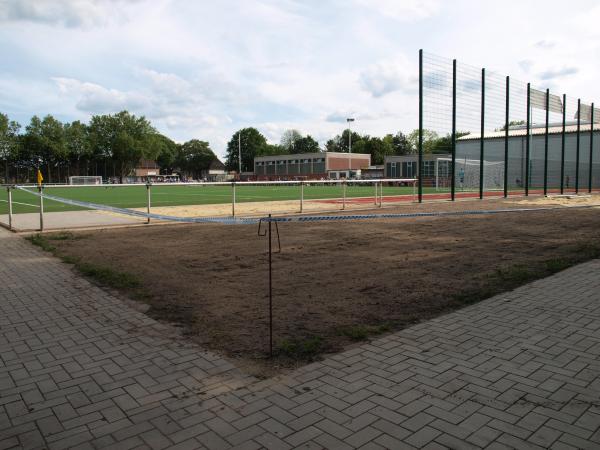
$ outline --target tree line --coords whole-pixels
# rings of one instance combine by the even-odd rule
[[[239,170],[239,157],[241,149],[242,171],[252,171],[254,157],[293,154],[327,152],[337,152],[348,153],[350,149],[350,132],[351,134],[351,152],[356,153],[370,153],[372,163],[377,165],[383,164],[386,156],[414,154],[418,152],[418,142],[419,130],[413,130],[410,134],[406,135],[399,131],[395,134],[387,134],[383,138],[360,134],[346,129],[342,133],[327,141],[324,148],[319,147],[319,143],[309,135],[304,136],[298,131],[293,129],[284,131],[279,145],[269,144],[266,138],[255,128],[250,127],[235,132],[227,145],[226,158],[225,164],[228,170]],[[423,149],[425,153],[449,153],[451,149],[451,135],[441,136],[434,131],[425,129],[423,133]],[[460,136],[468,133],[456,133]]]
[[[0,180],[6,183],[33,181],[38,167],[42,172],[46,182],[67,182],[69,176],[92,175],[117,178],[122,182],[143,159],[155,161],[163,174],[177,173],[197,179],[217,159],[208,142],[194,138],[180,145],[157,131],[144,116],[138,117],[125,110],[115,114],[93,115],[88,123],[77,121],[63,123],[51,115],[43,117],[33,116],[24,129],[19,123],[0,113],[0,162],[4,170],[0,170]],[[348,152],[351,132],[352,153],[369,153],[373,164],[383,164],[385,156],[417,153],[418,129],[406,135],[401,132],[380,137],[358,134],[347,129],[327,142],[322,149],[314,138],[291,129],[284,132],[279,144],[269,144],[264,136],[254,126],[235,131],[227,145],[225,165],[227,170],[239,171],[239,157],[241,149],[241,168],[243,172],[252,171],[254,158],[259,156],[302,153],[333,152]],[[451,141],[450,135],[440,136],[432,130],[424,130],[424,153],[450,153]]]
[[[80,121],[63,123],[51,115],[43,117],[33,116],[24,129],[19,123],[0,113],[0,161],[4,167],[0,174],[0,178],[4,183],[34,181],[36,169],[41,169],[46,183],[67,182],[69,176],[93,175],[118,178],[121,183],[143,159],[156,161],[166,174],[176,169],[181,173],[196,178],[217,159],[207,142],[195,139],[179,144],[157,131],[144,116],[137,117],[125,110],[116,114],[94,115],[87,124]]]

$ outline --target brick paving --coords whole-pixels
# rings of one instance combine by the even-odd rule
[[[595,260],[451,314],[412,327],[301,368],[289,375],[262,381],[243,374],[225,360],[181,339],[176,332],[136,311],[131,304],[75,275],[70,268],[7,232],[0,229],[0,448],[149,448],[153,449],[290,448],[491,448],[552,448],[559,449],[600,448],[600,260]]]

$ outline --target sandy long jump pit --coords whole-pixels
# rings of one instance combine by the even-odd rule
[[[268,303],[267,240],[257,235],[257,225],[185,224],[86,231],[47,236],[57,255],[129,275],[138,281],[137,286],[124,288],[123,293],[141,302],[152,317],[175,325],[189,338],[236,361],[257,375],[270,375],[328,352],[335,352],[359,340],[394,330],[466,305],[590,258],[600,257],[600,207],[576,208],[571,206],[600,205],[600,195],[590,197],[513,199],[414,204],[384,211],[390,213],[557,207],[551,210],[511,213],[346,221],[279,223],[281,252],[273,255],[274,330],[276,358],[268,360]],[[185,215],[198,212],[184,208],[178,212]]]

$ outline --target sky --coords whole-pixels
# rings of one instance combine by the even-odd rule
[[[600,103],[600,5],[596,0],[546,1],[395,0],[0,0],[0,111],[25,126],[33,115],[51,114],[63,121],[88,120],[92,115],[116,113],[124,108],[137,115],[145,115],[159,131],[180,143],[193,138],[207,141],[221,158],[232,135],[238,129],[254,125],[272,143],[278,143],[283,132],[292,128],[314,137],[323,146],[327,140],[344,130],[348,116],[356,119],[352,126],[358,133],[379,136],[400,131],[409,132],[418,126],[418,49],[531,82],[535,86]]]

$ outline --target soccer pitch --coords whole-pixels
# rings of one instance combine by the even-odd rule
[[[147,189],[145,185],[104,185],[91,187],[45,187],[44,192],[49,195],[82,201],[124,208],[142,208],[147,206]],[[151,204],[157,207],[195,205],[230,204],[233,199],[233,188],[229,185],[181,185],[173,184],[155,185],[151,186]],[[236,183],[236,203],[300,200],[301,185],[247,185]],[[339,199],[343,197],[343,186],[339,184],[326,185],[320,184],[304,184],[304,200],[316,200]],[[39,212],[39,197],[17,189],[12,189],[13,214]],[[375,189],[373,185],[359,185],[347,184],[346,189],[346,198],[375,197]],[[44,198],[44,211],[51,212],[72,211],[86,209],[77,206],[69,205]],[[383,196],[413,195],[413,186],[383,186]],[[6,188],[1,188],[0,193],[0,214],[8,214],[8,197]],[[440,192],[426,187],[425,192]]]

